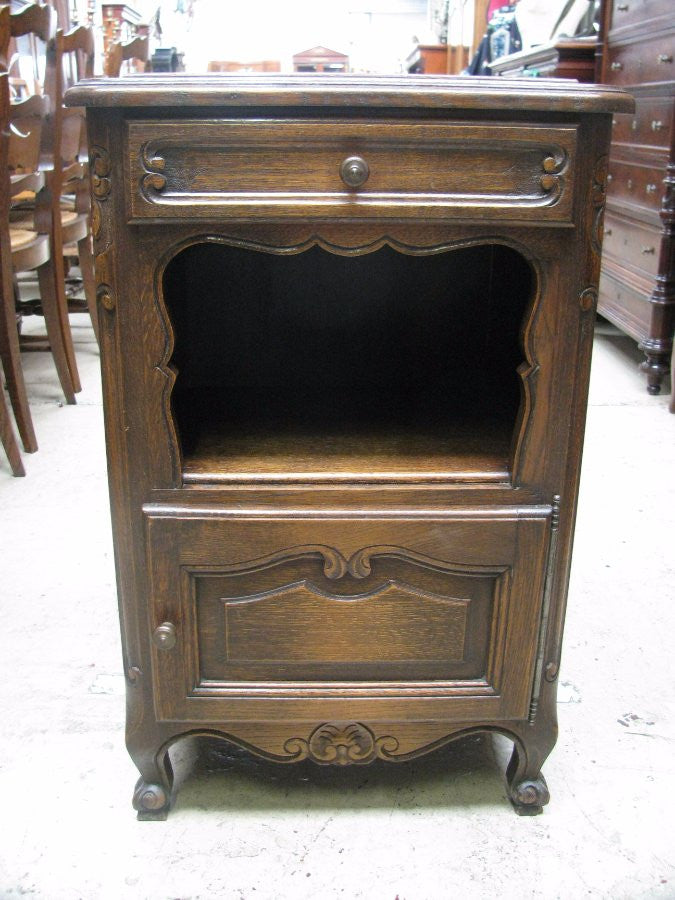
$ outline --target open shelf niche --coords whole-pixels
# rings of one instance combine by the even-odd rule
[[[386,246],[364,255],[336,255],[316,246],[296,254],[273,253],[211,241],[191,245],[172,258],[163,275],[163,294],[174,332],[173,366],[178,373],[171,399],[187,483],[219,483],[237,480],[387,480],[508,481],[522,388],[517,370],[524,357],[520,334],[535,286],[530,264],[515,250],[495,243],[413,255]]]

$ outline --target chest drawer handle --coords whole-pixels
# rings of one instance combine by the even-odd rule
[[[623,64],[620,62],[614,61],[616,62],[612,62],[610,67],[612,71],[621,71],[623,68]]]
[[[659,54],[657,57],[657,63],[663,64],[668,63],[673,63],[673,54]]]
[[[663,129],[664,125],[662,121],[660,120],[653,120],[651,123],[651,129],[654,131],[659,131]]]
[[[655,193],[657,189],[657,185],[652,183],[648,184],[647,183],[645,190],[647,194],[651,194]]]
[[[612,228],[605,228],[604,231],[604,235],[607,236],[611,236],[612,234]]]
[[[369,176],[369,167],[366,161],[362,158],[358,156],[353,156],[345,159],[340,166],[340,175],[343,181],[348,187],[355,188],[362,186],[367,180]]]
[[[641,253],[644,255],[653,255],[655,252],[655,247],[653,246],[643,246],[641,249]]]
[[[621,12],[625,12],[629,10],[629,4],[625,3],[619,3],[617,6],[617,10]]]
[[[152,637],[153,642],[158,649],[163,650],[171,650],[176,644],[177,637],[175,625],[169,622],[164,622],[154,630]]]

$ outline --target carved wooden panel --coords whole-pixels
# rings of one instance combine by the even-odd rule
[[[545,219],[548,224],[571,224],[577,126],[541,129],[536,126],[479,125],[468,123],[397,123],[333,122],[257,120],[245,122],[225,119],[205,121],[136,121],[128,123],[128,156],[132,177],[127,184],[129,221],[150,219],[278,218],[354,217],[419,218],[421,209],[427,219],[481,218],[489,208],[491,219],[528,222]],[[366,167],[354,173],[360,183],[352,185],[341,164],[355,158]]]
[[[339,597],[326,594],[305,580],[262,594],[237,598],[222,598],[224,653],[226,661],[274,664],[311,660],[350,663],[440,661],[463,661],[468,599],[453,599],[418,590],[393,580],[377,590],[366,593]],[[264,643],[259,637],[265,633]]]
[[[374,699],[388,694],[451,701],[459,712],[465,704],[480,701],[476,714],[494,707],[503,713],[515,704],[524,711],[530,703],[534,655],[514,657],[508,675],[505,666],[520,634],[537,635],[543,583],[535,570],[546,551],[546,512],[541,518],[529,520],[469,518],[435,523],[432,540],[424,539],[424,522],[398,520],[355,524],[301,520],[294,524],[238,522],[217,517],[213,519],[157,517],[147,519],[152,581],[151,609],[158,709],[163,717],[247,715],[251,698],[287,697],[289,714],[296,692],[344,701],[349,692]]]
[[[244,681],[322,680],[330,682],[356,679],[385,681],[435,678],[447,681],[472,679],[487,686],[491,635],[503,610],[505,568],[457,567],[398,548],[370,548],[367,563],[363,552],[351,558],[340,577],[325,574],[324,555],[298,546],[277,554],[273,561],[266,557],[220,572],[187,568],[183,570],[183,615],[197,639],[193,678],[196,691],[213,685]]]
[[[344,680],[347,670],[350,678],[485,678],[491,622],[496,611],[499,571],[453,572],[451,567],[398,549],[394,556],[388,548],[374,548],[366,569],[353,562],[338,578],[326,574],[323,555],[292,547],[272,561],[267,557],[228,572],[188,570],[185,616],[195,621],[199,657],[197,677],[200,683],[253,679],[268,680],[306,678]]]

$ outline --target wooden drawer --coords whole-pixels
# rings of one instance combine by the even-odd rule
[[[649,275],[656,275],[658,270],[659,252],[662,234],[660,229],[639,223],[625,220],[607,212],[605,219],[603,251],[603,258],[610,255],[620,264],[634,267]]]
[[[544,127],[526,125],[376,122],[284,120],[219,120],[133,121],[128,124],[127,151],[131,177],[127,181],[127,208],[130,222],[197,219],[202,220],[226,219],[248,220],[409,218],[442,219],[483,219],[487,213],[492,220],[571,224],[577,126]],[[367,179],[358,187],[348,187],[340,175],[343,162],[358,156],[368,167]]]
[[[634,206],[659,213],[662,205],[664,190],[663,180],[665,176],[665,171],[654,166],[643,163],[631,162],[625,162],[611,158],[609,166],[608,200],[626,202]]]
[[[646,39],[608,47],[607,76],[614,85],[630,85],[645,83],[669,81],[675,79],[675,51],[672,33],[663,35],[651,36]]]
[[[607,267],[603,266],[599,287],[598,312],[607,318],[637,341],[642,340],[649,334],[652,310],[652,306],[648,296],[626,285],[620,277],[621,273],[614,268],[609,272]]]
[[[633,145],[669,149],[672,141],[675,97],[636,97],[636,115],[616,114],[613,120],[612,138],[614,143],[625,143]]]
[[[667,27],[672,24],[672,0],[612,0],[612,7],[610,27],[612,31],[634,25]]]
[[[548,511],[536,508],[529,517],[514,510],[512,518],[463,517],[410,520],[236,520],[221,518],[178,518],[150,513],[146,523],[151,575],[150,629],[160,628],[152,649],[158,717],[208,721],[293,714],[294,704],[315,696],[324,715],[339,717],[346,697],[367,699],[372,714],[385,714],[390,695],[409,700],[412,714],[430,714],[429,702],[446,716],[526,717],[530,698],[542,602],[544,560],[548,543]]]

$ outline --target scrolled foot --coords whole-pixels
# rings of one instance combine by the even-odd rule
[[[141,777],[136,785],[132,802],[138,814],[138,820],[166,820],[170,806],[170,797],[165,788],[158,784],[146,783]]]
[[[540,775],[537,779],[530,779],[524,780],[512,786],[510,792],[510,798],[515,810],[518,815],[529,816],[541,814],[544,806],[549,802],[550,796],[544,777]]]
[[[646,359],[640,366],[640,370],[647,375],[647,392],[653,396],[659,395],[661,391],[662,382],[669,372],[669,364],[670,348],[666,353],[665,349],[661,352],[649,352],[644,343],[639,346],[645,351]]]

